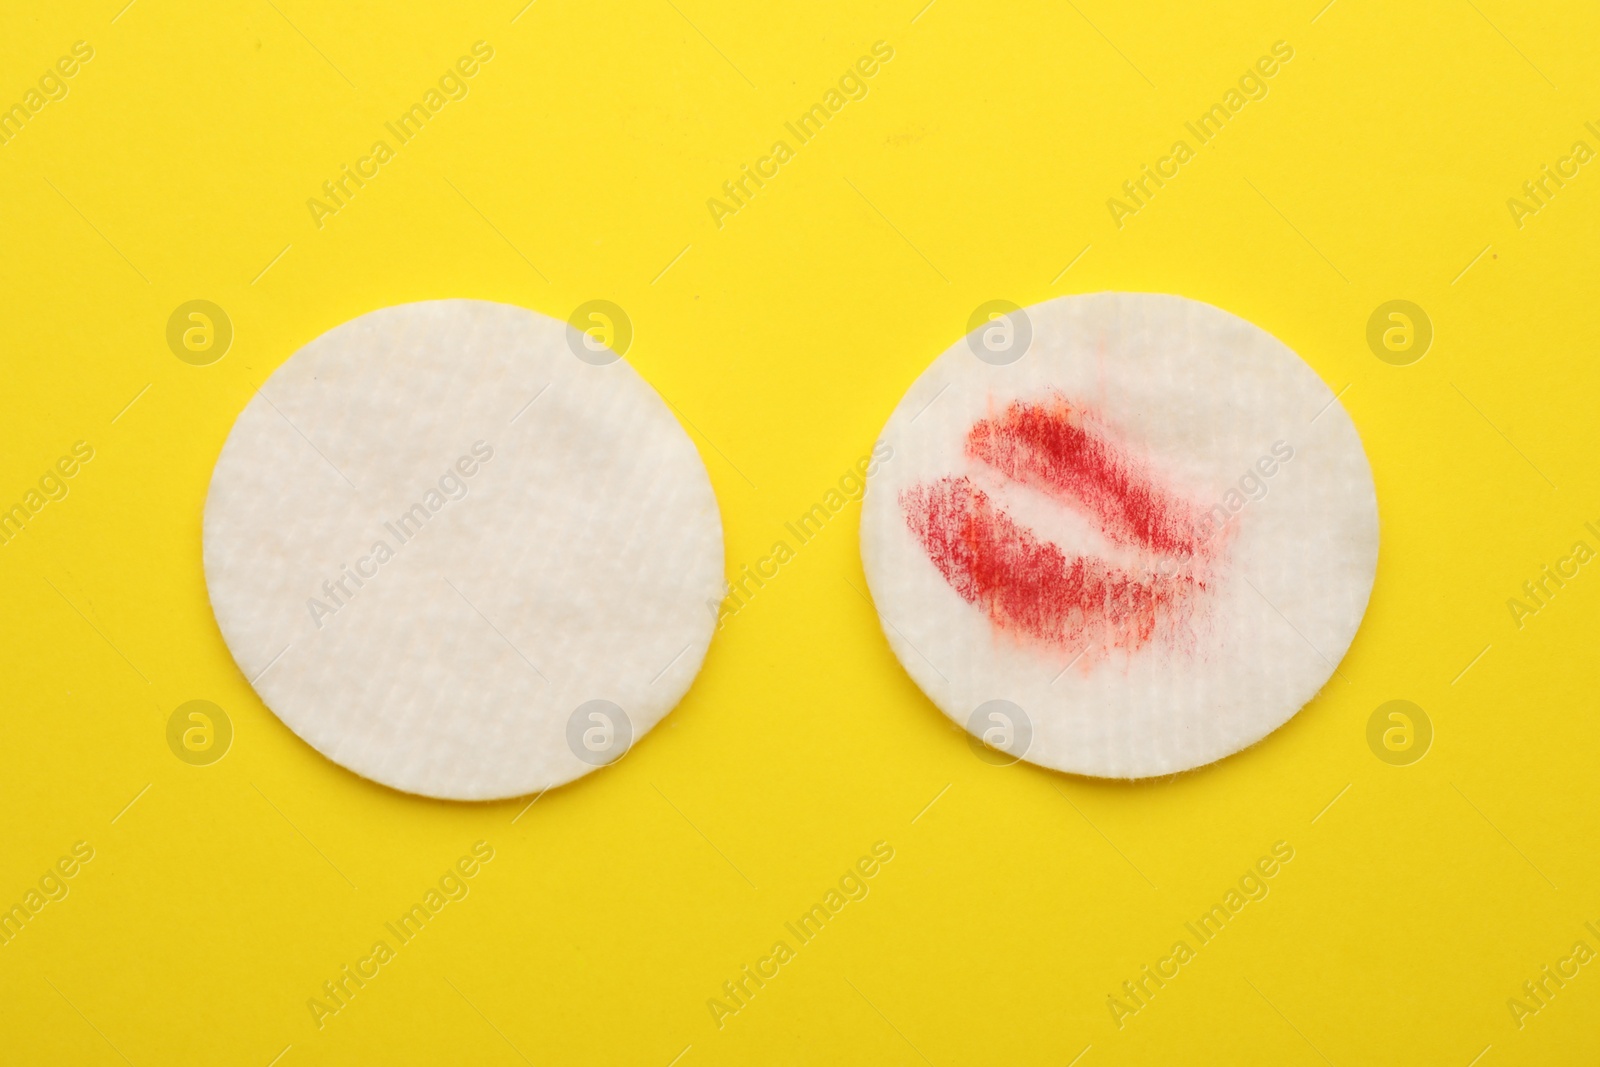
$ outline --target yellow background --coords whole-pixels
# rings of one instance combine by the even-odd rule
[[[1519,631],[1505,603],[1598,520],[1594,265],[1600,230],[1600,163],[1591,163],[1519,230],[1505,202],[1600,122],[1600,20],[1589,7],[1462,0],[1187,6],[840,2],[774,8],[709,0],[426,4],[108,1],[13,9],[0,36],[0,104],[16,100],[80,38],[96,56],[1,152],[0,503],[10,506],[78,439],[97,455],[0,555],[3,606],[0,904],[10,905],[79,839],[96,857],[0,954],[0,1059],[17,1064],[676,1063],[1470,1063],[1589,1063],[1600,1051],[1600,967],[1589,965],[1519,1030],[1505,1003],[1600,921],[1594,643],[1600,583],[1592,563]],[[756,558],[864,452],[909,383],[990,298],[1029,303],[1102,288],[1177,292],[1236,312],[1285,340],[1344,398],[1372,460],[1384,534],[1372,604],[1339,676],[1289,724],[1249,751],[1175,779],[1121,785],[981,762],[894,661],[861,589],[854,504],[720,631],[685,702],[622,762],[540,799],[471,806],[408,797],[355,778],[300,742],[265,709],[231,661],[208,608],[200,565],[200,513],[214,457],[252,390],[303,343],[360,312],[454,295],[509,301],[562,318],[585,299],[615,300],[636,325],[631,361],[678,409],[706,461],[722,507],[730,571]],[[471,888],[319,1031],[305,1003],[479,838],[497,850]],[[1119,1030],[1106,996],[1155,960],[1278,839],[1296,849],[1270,890]],[[316,228],[305,203],[480,38],[495,58],[345,209]],[[879,39],[896,49],[869,87],[720,230],[704,204]],[[746,1008],[718,1030],[705,1004],[879,839],[896,857]],[[1119,231],[1105,204],[1280,39],[1296,56],[1194,161]],[[1366,347],[1367,316],[1394,297],[1422,305],[1437,335],[1420,363],[1390,367]],[[191,367],[166,347],[168,314],[195,297],[223,306],[237,335],[220,363]],[[223,706],[237,735],[220,763],[190,767],[166,747],[167,717],[191,698]],[[1437,735],[1420,763],[1390,767],[1366,746],[1367,717],[1395,697],[1425,708]]]

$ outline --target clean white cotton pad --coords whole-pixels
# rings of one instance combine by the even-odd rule
[[[1252,324],[1203,303],[1166,295],[1107,293],[1062,298],[1022,310],[1003,305],[937,359],[907,392],[882,433],[893,456],[868,479],[860,530],[865,572],[890,645],[910,675],[941,710],[988,745],[979,752],[1096,777],[1146,777],[1197,767],[1244,748],[1285,722],[1326,684],[1353,638],[1368,602],[1377,560],[1378,522],[1371,472],[1352,420],[1318,376],[1286,346]]]
[[[617,758],[675,705],[693,681],[711,639],[723,570],[721,523],[708,475],[693,445],[662,400],[627,363],[565,324],[524,309],[482,301],[444,300],[386,308],[349,321],[307,344],[269,378],[236,421],[213,472],[204,518],[204,564],[211,604],[230,651],[265,703],[296,733],[336,763],[399,790],[445,798],[476,800],[514,796],[562,784]]]

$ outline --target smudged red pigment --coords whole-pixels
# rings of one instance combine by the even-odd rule
[[[983,608],[996,626],[1057,644],[1076,645],[1088,636],[1101,636],[1118,647],[1139,648],[1151,638],[1161,615],[1181,601],[1195,582],[1191,576],[1143,578],[1089,556],[1068,557],[1060,548],[1018,525],[966,477],[954,477],[907,489],[900,498],[910,526],[946,580],[966,600]]]
[[[1046,403],[1013,402],[999,417],[978,420],[967,434],[966,453],[1002,474],[1088,516],[1110,541],[1133,548],[1142,564],[1131,570],[1092,556],[1070,555],[1016,522],[968,477],[953,476],[907,488],[898,498],[908,525],[944,578],[964,600],[982,609],[997,629],[1069,650],[1138,649],[1150,642],[1164,623],[1179,621],[1209,584],[1209,565],[1218,547],[1200,508],[1162,486],[1140,461],[1099,428],[1090,414],[1058,397]]]
[[[1086,413],[1056,397],[1049,404],[1013,402],[1001,417],[977,421],[967,434],[967,453],[1007,476],[1066,503],[1076,505],[1095,518],[1105,535],[1120,543],[1140,546],[1161,554],[1188,557],[1198,551],[1199,510],[1161,487],[1134,461],[1093,428]]]

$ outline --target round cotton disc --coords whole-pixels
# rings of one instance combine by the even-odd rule
[[[975,735],[980,756],[1102,777],[1146,777],[1197,767],[1244,748],[1282,724],[1319,691],[1349,647],[1366,607],[1377,563],[1378,523],[1372,474],[1353,424],[1333,393],[1296,354],[1258,327],[1208,305],[1166,295],[1107,293],[1058,299],[1023,310],[1008,304],[978,318],[974,332],[942,354],[910,388],[882,431],[892,457],[869,477],[860,531],[864,568],[889,643],[909,674],[940,709]]]
[[[627,363],[562,323],[520,308],[478,301],[446,300],[386,308],[349,321],[307,344],[275,372],[240,414],[215,465],[204,517],[204,565],[211,603],[227,646],[262,699],[291,729],[330,759],[366,777],[407,792],[464,800],[504,798],[556,786],[618,758],[677,703],[697,673],[712,636],[724,569],[720,521],[709,478],[694,447],[661,399]]]

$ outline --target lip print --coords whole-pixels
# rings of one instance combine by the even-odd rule
[[[1024,711],[1030,728],[1025,746],[1006,750],[1037,766],[1106,778],[1144,778],[1198,767],[1242,750],[1281,726],[1325,688],[1362,622],[1375,574],[1379,537],[1376,494],[1361,438],[1335,391],[1286,344],[1244,319],[1202,302],[1165,294],[1108,292],[1058,297],[1009,314],[1029,321],[1031,342],[1017,360],[1001,366],[975,351],[971,334],[953,341],[910,382],[880,430],[879,441],[892,457],[867,478],[860,529],[861,565],[884,639],[905,672],[936,708],[983,746],[998,703]]]
[[[1070,650],[1139,649],[1191,612],[1195,602],[1212,584],[1211,569],[1227,538],[1203,537],[1204,511],[1165,487],[1138,459],[1102,428],[1091,412],[1056,395],[1045,402],[1014,401],[1000,416],[974,422],[965,439],[966,456],[1085,515],[1110,542],[1133,549],[1137,562],[1129,568],[1095,556],[1069,553],[1013,519],[967,476],[952,476],[907,488],[898,497],[905,521],[946,581],[964,600],[981,608],[998,630]]]

